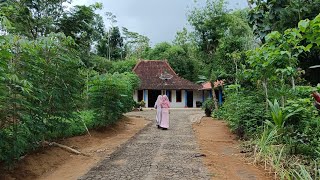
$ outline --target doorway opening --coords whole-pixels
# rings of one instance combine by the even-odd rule
[[[187,91],[187,107],[193,107],[193,91]]]
[[[156,101],[158,96],[161,95],[161,90],[148,90],[148,107],[151,108],[149,107],[154,107],[154,105]]]

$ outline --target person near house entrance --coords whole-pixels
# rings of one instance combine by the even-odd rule
[[[163,99],[162,95],[159,95],[157,98],[156,102],[155,103],[154,107],[157,111],[156,116],[156,124],[159,129],[160,127],[161,120],[162,118],[161,119],[162,114],[162,110],[161,106],[162,100]]]
[[[161,104],[161,111],[162,111],[161,115],[161,119],[160,126],[163,130],[167,130],[169,127],[169,114],[170,102],[167,96],[168,95],[163,95],[162,101]]]

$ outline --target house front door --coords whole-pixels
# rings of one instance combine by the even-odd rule
[[[155,103],[157,99],[158,95],[161,95],[161,90],[148,90],[148,107],[154,107]]]
[[[193,91],[187,91],[187,107],[193,107]]]

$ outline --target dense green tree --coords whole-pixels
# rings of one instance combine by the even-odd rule
[[[178,74],[182,77],[189,80],[193,81],[197,81],[197,76],[199,73],[200,66],[200,62],[195,59],[189,54],[188,49],[184,49],[182,46],[176,45],[171,45],[171,44],[167,42],[163,42],[158,44],[153,48],[147,49],[144,53],[143,58],[145,59],[160,60],[167,60],[175,71]]]
[[[124,45],[125,51],[127,58],[133,57],[138,58],[138,59],[142,57],[142,54],[145,49],[149,47],[150,40],[148,37],[138,34],[140,33],[129,31],[127,28],[123,27],[122,29],[124,41]]]
[[[39,141],[49,138],[53,138],[58,134],[64,134],[59,129],[63,127],[67,118],[72,118],[78,107],[84,83],[83,78],[79,73],[80,59],[77,55],[76,51],[72,48],[73,42],[72,38],[68,38],[61,34],[51,34],[46,37],[42,37],[35,40],[29,40],[25,37],[14,35],[0,36],[1,43],[0,48],[1,67],[0,104],[1,109],[0,114],[1,120],[0,138],[2,142],[0,146],[1,152],[0,159],[9,162],[17,158],[28,150],[37,146]]]
[[[188,30],[184,27],[182,30],[177,32],[174,41],[173,39],[173,44],[181,47],[186,50],[193,50],[197,49],[197,45],[193,35],[192,33],[188,32]],[[194,53],[196,52],[191,52]]]
[[[265,36],[272,31],[278,31],[282,33],[287,29],[296,27],[299,21],[303,19],[312,19],[316,17],[320,12],[320,0],[288,0],[270,1],[272,0],[264,1],[258,0],[254,0],[250,2],[255,7],[250,10],[249,15],[249,21],[251,25],[256,36],[260,39],[262,43],[265,43]],[[320,59],[318,55],[320,52],[319,48],[312,48],[310,53],[306,53],[302,54],[299,58],[299,67],[306,71],[305,77],[309,82],[316,83],[319,81],[316,70],[309,69],[309,67],[315,65],[320,64]],[[306,46],[308,44],[302,44]]]
[[[296,27],[299,21],[303,19],[312,19],[318,15],[320,11],[320,0],[279,0],[275,1],[269,0],[266,1],[262,0],[252,0],[248,2],[255,8],[251,8],[249,15],[249,21],[253,29],[255,34],[264,42],[264,37],[272,31],[276,31],[283,32],[287,29]]]
[[[105,33],[105,34],[102,39],[99,40],[97,45],[97,49],[98,55],[102,56],[111,60],[117,60],[122,59],[125,57],[125,53],[124,48],[123,38],[119,29],[119,27],[112,27],[109,32]]]
[[[224,0],[206,0],[206,6],[202,8],[196,8],[190,12],[188,16],[188,20],[191,25],[195,30],[196,35],[196,39],[198,43],[201,50],[208,54],[213,55],[219,43],[219,39],[223,36],[223,34],[227,28],[228,23],[230,19],[228,15],[229,10],[227,8]]]
[[[6,1],[0,2],[0,10],[3,14],[11,23],[13,28],[8,29],[8,31],[14,33],[26,36],[30,38],[35,39],[40,36],[44,36],[52,32],[56,32],[61,17],[64,12],[64,7],[63,3],[68,3],[70,0],[50,0],[52,1],[44,0],[8,0]]]
[[[232,12],[228,9],[224,0],[206,0],[206,7],[197,7],[189,13],[188,20],[194,29],[194,39],[199,49],[198,56],[203,64],[203,69],[202,74],[206,77],[205,79],[209,80],[213,87],[213,82],[219,79],[225,79],[229,82],[235,81],[236,78],[237,68],[240,64],[239,60],[234,58],[233,54],[241,52],[251,47],[253,42],[252,33],[250,28],[246,20],[246,11],[244,10]],[[217,108],[217,100],[213,92],[214,98],[216,110]]]
[[[211,71],[218,70],[220,78],[224,78],[230,82],[234,82],[236,77],[236,66],[240,66],[241,62],[239,61],[242,59],[236,59],[233,54],[237,53],[242,54],[247,50],[251,49],[255,46],[253,33],[246,20],[247,10],[238,10],[228,14],[230,16],[228,24],[227,29],[223,35],[219,40],[219,44],[216,51],[212,64]]]
[[[232,12],[226,8],[225,1],[221,0],[217,1],[208,0],[206,6],[203,8],[197,8],[190,12],[189,17],[189,21],[195,30],[194,37],[196,44],[199,48],[199,55],[198,55],[205,65],[207,70],[205,75],[209,77],[211,73],[217,74],[217,78],[227,78],[231,76],[231,80],[235,73],[234,62],[232,58],[232,53],[239,52],[249,49],[253,46],[254,42],[252,31],[247,22],[247,10],[238,10]]]
[[[39,37],[43,37],[54,32],[62,32],[67,36],[71,37],[76,41],[75,47],[81,55],[82,61],[88,66],[90,66],[90,51],[93,43],[101,38],[104,33],[104,26],[102,17],[94,12],[98,9],[102,9],[102,4],[98,3],[88,6],[78,6],[72,7],[70,11],[62,4],[70,1],[68,0],[56,0],[50,1],[42,0],[38,1],[30,0],[26,0],[18,1],[14,0],[12,1],[6,1],[0,5],[2,14],[10,23],[12,28],[6,28],[6,32],[22,35],[32,39],[36,39]]]
[[[154,48],[147,50],[148,51],[145,55],[147,56],[143,58],[149,59],[153,59],[160,60],[167,59],[168,56],[167,51],[171,48],[171,44],[167,42],[164,42],[156,44]]]
[[[101,16],[96,13],[95,14],[95,10],[103,8],[100,3],[96,3],[96,4],[88,6],[76,6],[71,9],[71,11],[64,13],[59,23],[59,27],[58,31],[63,32],[67,36],[72,37],[75,41],[77,45],[80,52],[88,54],[91,49],[92,43],[101,39],[104,33],[104,24]]]

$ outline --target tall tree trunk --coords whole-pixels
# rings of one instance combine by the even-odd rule
[[[265,100],[266,102],[265,101],[266,105],[266,110],[268,110],[268,92],[267,81],[265,78],[262,83],[264,88],[265,94]]]
[[[295,81],[293,76],[291,76],[292,88],[294,91],[295,89]]]
[[[285,99],[283,91],[284,91],[285,85],[284,76],[282,72],[282,76],[281,83],[282,81],[281,95],[282,93],[281,100],[281,105],[283,109],[285,104]]]
[[[86,84],[86,104],[88,104],[89,98],[89,83],[88,85],[89,81],[89,70],[87,70]]]
[[[238,72],[238,67],[236,58],[233,58],[233,61],[235,65],[236,74],[235,75],[235,84],[238,85],[238,76],[237,78]]]
[[[111,58],[111,53],[110,50],[111,52],[110,41],[110,35],[111,33],[109,28],[108,41],[108,58],[110,62]]]
[[[217,99],[214,88],[214,85],[213,81],[210,81],[212,89],[212,97],[214,102],[215,108],[215,110],[218,110],[218,104]]]

